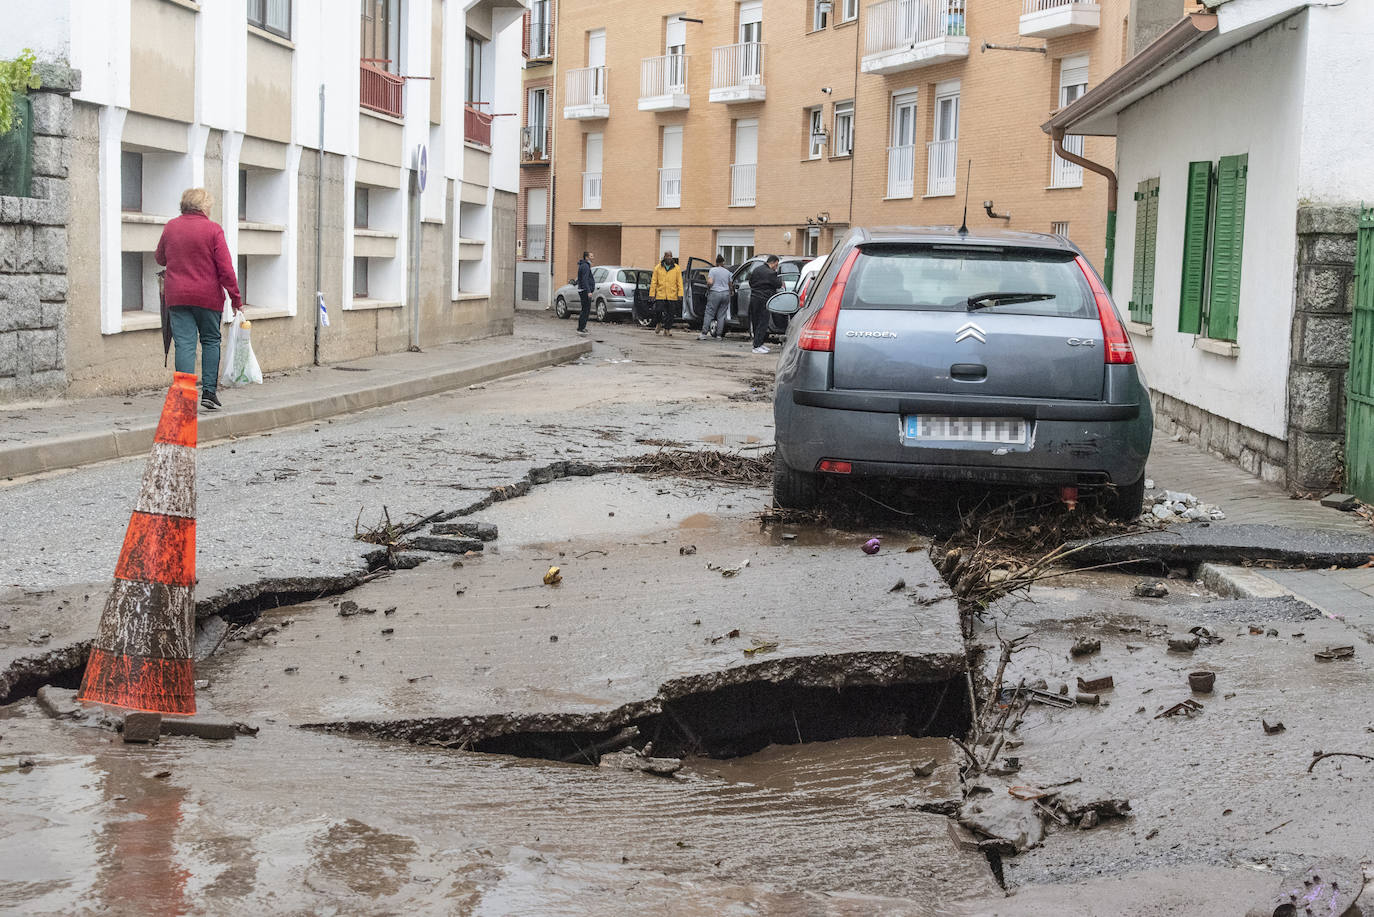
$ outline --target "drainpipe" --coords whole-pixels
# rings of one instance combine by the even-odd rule
[[[321,305],[323,301],[322,284],[322,180],[324,165],[325,126],[325,84],[321,83],[319,91],[319,139],[317,155],[315,234],[314,254],[316,297],[312,310],[315,316],[314,326],[313,365],[320,366],[320,341],[322,317]]]
[[[1106,239],[1103,279],[1108,290],[1112,289],[1117,210],[1118,202],[1118,180],[1115,172],[1103,165],[1086,159],[1068,151],[1063,147],[1064,128],[1055,126],[1052,130],[1052,137],[1055,152],[1063,159],[1104,176],[1108,183]]]

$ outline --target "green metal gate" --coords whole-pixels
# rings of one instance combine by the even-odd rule
[[[1358,230],[1355,272],[1356,293],[1354,305],[1351,358],[1347,381],[1347,416],[1346,477],[1348,490],[1366,502],[1374,502],[1374,208],[1361,211]]]

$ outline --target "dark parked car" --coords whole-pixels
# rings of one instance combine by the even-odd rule
[[[1006,231],[960,232],[945,228],[851,230],[832,253],[799,312],[796,293],[780,292],[770,302],[770,312],[795,313],[779,358],[774,406],[777,445],[773,494],[780,507],[805,507],[815,502],[822,476],[917,478],[1104,489],[1107,509],[1117,519],[1135,519],[1141,512],[1145,463],[1153,436],[1149,397],[1123,324],[1100,279],[1079,250],[1061,236]]]
[[[651,271],[611,265],[593,267],[593,279],[596,285],[591,297],[591,314],[596,320],[604,322],[638,314],[636,305],[647,302]],[[580,313],[581,303],[574,279],[554,292],[554,313],[560,319]]]

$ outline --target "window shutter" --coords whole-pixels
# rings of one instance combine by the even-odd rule
[[[1179,311],[1179,332],[1197,334],[1201,332],[1202,302],[1206,276],[1207,230],[1212,163],[1208,162],[1193,162],[1189,164],[1183,248],[1183,261]]]
[[[1144,273],[1141,304],[1142,322],[1152,325],[1157,243],[1159,193],[1159,178],[1148,180],[1145,204],[1147,226],[1144,259]]]
[[[1135,230],[1133,260],[1133,275],[1129,311],[1133,321],[1144,322],[1143,315],[1146,239],[1148,232],[1148,181],[1141,181],[1138,185],[1133,197],[1135,204]]]
[[[1246,195],[1246,174],[1248,166],[1248,155],[1221,157],[1218,168],[1218,181],[1207,333],[1212,339],[1235,341],[1237,329]]]

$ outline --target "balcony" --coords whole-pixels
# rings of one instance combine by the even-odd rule
[[[728,104],[764,101],[767,96],[763,79],[765,45],[757,42],[748,42],[712,48],[712,79],[709,101]]]
[[[666,55],[657,57],[643,58],[641,65],[641,85],[638,104],[639,111],[681,110],[689,108],[690,98],[687,89],[688,59],[687,55]]]
[[[529,61],[550,61],[553,55],[552,46],[552,24],[548,22],[531,21],[529,28],[529,35],[526,56]]]
[[[582,172],[582,209],[601,209],[602,185],[602,172]]]
[[[915,144],[888,147],[888,161],[887,198],[891,199],[914,198],[914,176]]]
[[[731,190],[730,207],[752,207],[756,205],[756,183],[757,163],[747,163],[745,164],[731,164]]]
[[[1019,35],[1027,37],[1050,38],[1099,29],[1101,8],[1098,3],[1081,0],[1023,0],[1023,12],[1020,18]]]
[[[957,167],[957,139],[931,141],[928,144],[928,183],[926,197],[950,196],[955,194]]]
[[[682,168],[659,168],[659,185],[658,208],[677,208],[681,206],[682,175]]]
[[[546,238],[546,224],[526,224],[525,239],[524,259],[536,261],[543,260],[545,256]]]
[[[1067,161],[1054,152],[1052,143],[1052,162],[1050,188],[1081,188],[1083,183],[1083,171],[1080,165]],[[1084,147],[1082,135],[1066,135],[1063,139],[1063,147],[1067,152],[1082,156]]]
[[[865,33],[865,54],[860,63],[863,73],[889,74],[967,58],[969,45],[965,13],[966,0],[885,0],[868,9]]]
[[[537,124],[523,127],[521,131],[521,164],[547,164],[550,159],[551,140],[549,128],[545,125]]]
[[[479,107],[488,103],[466,103],[464,114],[464,137],[467,142],[491,148],[491,128],[493,116]]]
[[[608,68],[602,66],[574,69],[567,72],[564,113],[564,119],[585,120],[608,118],[609,114],[606,92]]]
[[[386,62],[373,59],[363,59],[360,63],[360,93],[359,104],[363,108],[399,118],[403,116],[403,92],[404,80],[399,76],[388,72],[377,64]]]

